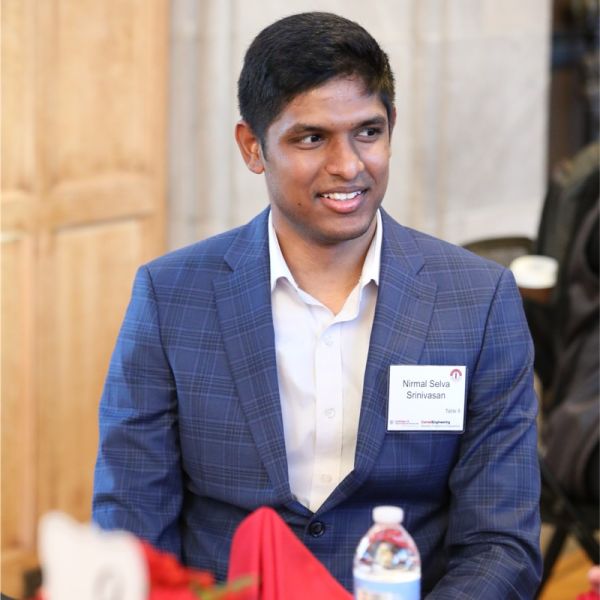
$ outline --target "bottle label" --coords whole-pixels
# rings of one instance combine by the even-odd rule
[[[402,581],[374,581],[354,576],[354,594],[356,600],[420,600],[420,578],[418,577]]]

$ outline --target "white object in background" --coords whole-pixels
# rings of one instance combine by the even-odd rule
[[[510,267],[519,288],[530,289],[541,289],[552,288],[556,283],[558,268],[558,261],[552,257],[540,255],[524,255],[513,260]]]
[[[148,578],[146,562],[138,541],[132,534],[120,531],[105,532],[92,524],[80,524],[64,513],[52,512],[41,518],[39,532],[39,551],[43,574],[43,586],[45,600],[145,600],[148,594],[147,583]]]

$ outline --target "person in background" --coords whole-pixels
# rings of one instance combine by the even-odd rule
[[[539,526],[539,487],[531,342],[516,285],[509,271],[450,244],[398,224],[381,206],[387,187],[396,110],[394,80],[387,56],[365,28],[337,15],[313,12],[283,18],[260,32],[247,50],[237,89],[241,116],[234,133],[243,159],[251,171],[265,177],[270,205],[248,224],[163,256],[140,268],[112,359],[100,407],[100,439],[94,486],[93,519],[105,529],[123,528],[178,556],[185,563],[225,577],[231,538],[241,520],[261,505],[274,508],[298,537],[345,587],[352,588],[352,557],[359,539],[371,524],[371,508],[382,503],[403,506],[406,526],[419,546],[423,566],[422,593],[428,598],[532,599],[540,579]]]

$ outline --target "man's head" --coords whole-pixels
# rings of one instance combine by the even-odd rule
[[[309,13],[289,17],[277,22],[260,33],[248,51],[240,80],[240,105],[243,119],[236,125],[236,140],[244,161],[253,173],[264,174],[270,201],[273,223],[284,252],[300,248],[319,248],[341,250],[348,256],[352,247],[359,258],[374,234],[377,210],[383,199],[388,183],[391,134],[395,119],[393,100],[393,79],[387,57],[368,33],[359,25],[337,16],[325,13]]]
[[[386,110],[389,123],[393,124],[394,90],[394,80],[387,56],[375,40],[363,27],[352,21],[330,13],[310,12],[290,16],[282,19],[265,28],[253,41],[246,53],[238,84],[238,99],[241,116],[261,142],[264,153],[267,129],[288,103],[298,95],[319,86],[332,79],[347,76],[356,76],[363,82],[368,93],[378,95]]]

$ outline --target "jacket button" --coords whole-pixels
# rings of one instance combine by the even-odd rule
[[[320,521],[315,521],[309,525],[309,532],[312,537],[318,537],[322,536],[325,531],[325,524]]]

